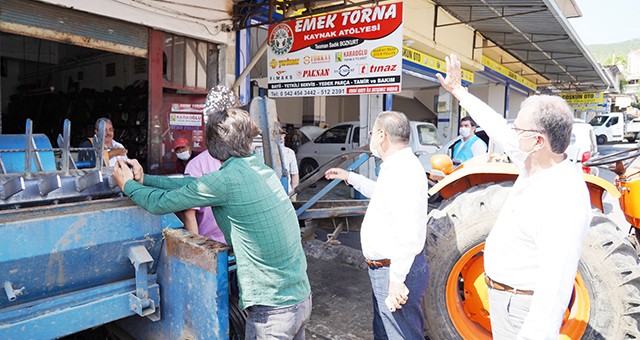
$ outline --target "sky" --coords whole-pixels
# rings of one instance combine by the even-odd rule
[[[636,38],[640,38],[640,1],[636,0],[575,0],[582,13],[582,18],[569,19],[569,21],[578,35],[585,45],[614,43],[629,40]]]

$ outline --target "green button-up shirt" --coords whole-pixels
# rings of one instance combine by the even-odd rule
[[[199,178],[171,178],[162,176],[144,175],[144,186],[132,180],[127,181],[123,190],[135,203],[154,214],[164,214],[196,207],[211,206],[216,220],[226,239],[233,248],[236,257],[241,307],[246,308],[253,305],[284,306],[295,304],[306,298],[310,293],[310,286],[306,272],[307,264],[301,243],[300,230],[294,209],[274,171],[266,166],[254,155],[241,158],[229,158],[219,170],[205,175]]]

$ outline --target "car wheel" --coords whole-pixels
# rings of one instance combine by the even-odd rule
[[[605,135],[598,135],[596,139],[597,139],[597,144],[600,145],[605,144],[607,141],[607,139]]]
[[[318,164],[315,160],[308,158],[301,160],[299,172],[300,172],[300,177],[303,178],[313,171],[317,168],[318,168]]]

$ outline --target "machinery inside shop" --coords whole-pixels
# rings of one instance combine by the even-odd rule
[[[0,32],[0,105],[0,112],[2,117],[1,134],[24,134],[25,120],[30,119],[34,122],[33,133],[44,133],[51,141],[55,141],[66,119],[71,120],[71,146],[78,146],[84,138],[93,136],[96,118],[107,117],[112,120],[115,131],[114,139],[127,147],[129,157],[146,161],[148,102],[148,75],[146,59],[35,38]]]

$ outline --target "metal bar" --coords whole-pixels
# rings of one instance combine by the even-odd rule
[[[523,64],[528,65],[525,63],[532,63],[549,61],[549,59],[527,59],[523,61],[520,61],[501,62],[502,65],[515,64]],[[577,56],[561,57],[555,57],[552,59],[557,60],[575,59],[580,57],[582,55],[575,55]]]
[[[104,142],[106,125],[104,121],[100,121],[98,127],[98,136],[94,135],[94,139],[93,143],[94,151],[96,154],[96,167],[99,171],[103,171],[104,159]],[[109,162],[108,158],[106,161]]]
[[[0,322],[3,326],[2,330],[3,338],[8,339],[41,338],[57,338],[83,330],[108,323],[135,314],[129,307],[129,297],[136,287],[134,279],[122,281],[108,284],[44,300],[38,300],[21,305],[20,308],[11,308],[0,314]],[[154,299],[158,300],[160,295],[155,275],[151,279],[149,293]],[[57,325],[54,327],[41,327],[45,325]]]
[[[546,12],[548,10],[546,8],[542,9],[533,11],[518,13],[510,14],[487,18],[478,19],[474,20],[467,20],[469,21],[460,20],[460,22],[437,25],[438,29],[440,27],[454,26],[464,24],[468,24],[485,21],[492,20],[507,18],[538,13],[542,12]]]
[[[63,135],[58,137],[58,145],[61,149],[62,156],[62,169],[63,173],[67,176],[69,175],[69,161],[71,157],[70,150],[70,130],[71,128],[69,119],[65,119],[63,125]]]
[[[534,41],[533,40],[529,41],[516,43],[506,44],[502,44],[501,47],[508,47],[512,46],[525,45],[535,43],[542,43],[559,41],[571,39],[567,36],[559,38]]]
[[[25,145],[26,145],[25,149],[25,153],[24,174],[28,179],[31,175],[31,164],[32,144],[31,142],[33,137],[32,132],[32,122],[30,118],[27,118],[26,123]]]
[[[296,210],[296,215],[299,216],[312,206],[334,187],[342,181],[338,179],[335,179],[310,199],[302,206]],[[368,152],[360,156],[354,163],[347,168],[347,171],[351,171],[356,169],[366,162],[369,158]]]

